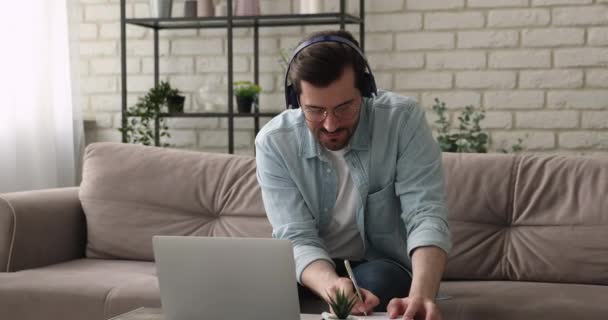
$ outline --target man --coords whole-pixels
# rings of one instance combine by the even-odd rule
[[[288,68],[286,95],[289,104],[297,104],[298,109],[286,111],[273,119],[262,129],[256,138],[257,175],[268,217],[273,227],[273,237],[292,240],[298,282],[326,300],[339,289],[351,296],[354,291],[352,282],[342,273],[342,258],[355,261],[354,275],[362,290],[363,301],[358,302],[354,309],[357,314],[386,310],[392,319],[403,314],[403,319],[441,319],[440,313],[434,301],[450,248],[449,233],[444,202],[444,187],[440,151],[431,134],[422,109],[415,101],[386,91],[376,91],[371,71],[354,38],[347,31],[326,31],[312,34],[296,50]]]

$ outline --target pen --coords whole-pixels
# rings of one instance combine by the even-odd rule
[[[355,289],[356,294],[362,303],[363,302],[364,302],[355,278],[351,268],[350,264],[348,260],[344,260],[344,263],[349,277]],[[364,310],[364,314],[367,318],[367,314]]]

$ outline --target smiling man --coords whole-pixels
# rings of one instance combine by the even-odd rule
[[[354,266],[354,275],[362,290],[363,300],[357,303],[354,312],[388,311],[390,317],[441,319],[435,300],[450,244],[444,197],[444,185],[440,150],[432,135],[421,108],[414,100],[387,91],[377,90],[371,71],[355,39],[346,31],[326,31],[313,34],[304,40],[294,52],[286,77],[286,101],[293,109],[284,112],[269,122],[256,137],[257,175],[268,217],[273,227],[273,237],[292,240],[298,283],[328,301],[328,295],[340,290],[352,295],[353,285],[344,272],[341,261],[348,258]]]

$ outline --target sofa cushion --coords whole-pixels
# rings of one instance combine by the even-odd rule
[[[563,284],[535,282],[497,281],[449,281],[441,283],[441,291],[451,296],[451,300],[440,301],[438,305],[445,320],[460,320],[483,319],[502,320],[525,319],[543,319],[560,320],[583,319],[605,319],[608,312],[608,306],[605,302],[608,295],[608,286],[595,285]]]
[[[494,279],[499,280],[508,279],[502,264],[504,253],[504,245],[503,230],[508,226],[506,212],[510,211],[511,202],[509,198],[512,188],[510,178],[513,171],[514,157],[501,154],[463,154],[443,153],[444,170],[446,179],[448,217],[453,245],[450,255],[445,277],[449,279]]]
[[[0,273],[0,310],[3,310],[1,319],[39,320],[41,319],[86,320],[103,320],[141,306],[152,307],[160,307],[159,289],[154,264],[150,262],[86,259],[81,259],[36,269],[30,269],[13,273]]]
[[[96,143],[88,146],[85,153],[82,182],[79,195],[87,222],[87,257],[102,258],[116,258],[153,261],[152,240],[153,235],[270,237],[272,229],[267,219],[255,173],[255,159],[251,157],[178,150],[114,143]]]
[[[445,277],[449,279],[500,279],[551,282],[601,284],[608,284],[608,242],[604,240],[608,231],[608,183],[608,158],[599,158],[525,154],[520,155],[458,154],[445,153],[444,160],[447,184],[447,202],[453,242]]]

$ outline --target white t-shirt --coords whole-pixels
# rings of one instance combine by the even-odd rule
[[[327,247],[329,255],[333,258],[340,258],[356,260],[362,260],[364,257],[364,247],[363,240],[356,226],[356,211],[360,204],[359,196],[350,173],[349,168],[344,158],[344,155],[348,149],[347,148],[336,151],[327,150],[327,155],[336,171],[338,183],[337,186],[337,197],[335,205],[331,212],[330,221],[329,225],[323,227],[320,235]]]

